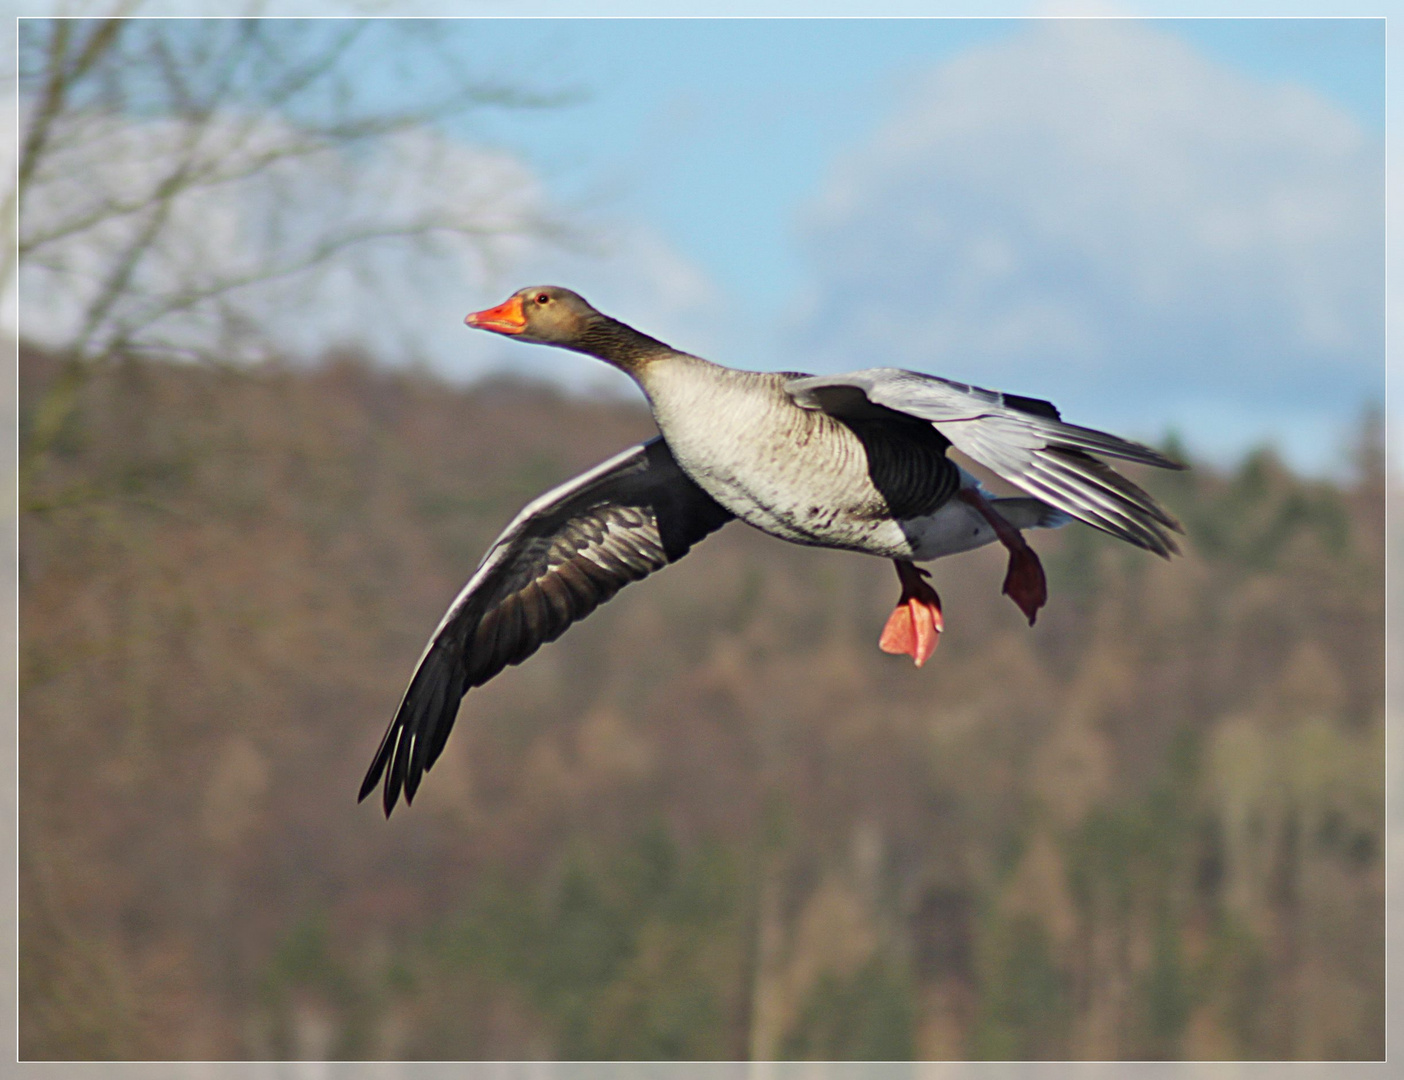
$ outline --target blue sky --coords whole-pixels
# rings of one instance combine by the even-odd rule
[[[529,260],[521,283],[540,278],[578,287],[601,306],[669,337],[675,344],[742,367],[833,370],[893,363],[1052,398],[1077,418],[1154,439],[1172,428],[1203,454],[1229,458],[1270,439],[1297,465],[1318,472],[1342,461],[1351,425],[1367,401],[1382,399],[1384,32],[1382,20],[479,20],[445,27],[445,41],[477,69],[532,86],[582,91],[575,105],[541,112],[480,117],[457,135],[521,155],[559,206],[576,207],[604,236],[642,236],[696,274],[695,303],[649,296],[649,266],[613,268],[547,255]],[[874,141],[895,122],[918,128],[935,114],[976,108],[989,138],[928,133],[925,149],[894,153],[890,168],[913,170],[902,182],[868,168],[866,180],[840,178],[882,151]],[[891,340],[853,322],[853,306],[871,310],[895,292],[928,297],[934,314]],[[1031,240],[1030,216],[1044,203],[1070,221],[1085,211],[1074,188],[1106,184],[1106,213],[1087,218],[1071,246],[1052,229]],[[1025,132],[1033,149],[1004,156],[1001,125],[1014,134],[1038,113],[1040,95],[1067,95],[1072,123],[1039,122],[1063,150]],[[577,359],[519,358],[495,345],[463,345],[475,362],[576,379]],[[979,245],[1008,248],[1005,279],[971,293],[972,265],[962,261]],[[1152,214],[1145,164],[1196,177]],[[1180,277],[1158,307],[1120,286],[1129,275]],[[1219,235],[1191,240],[1198,221],[1213,214],[1257,252],[1227,252]],[[854,182],[873,205],[825,220],[836,183]],[[1125,86],[1141,82],[1142,68],[1096,59],[1125,48],[1143,57],[1141,97],[1118,112]],[[906,224],[923,216],[949,241],[941,251],[915,242]],[[1009,185],[1033,155],[1050,176],[1047,184]],[[1118,147],[1103,162],[1096,124],[1118,124]],[[1105,40],[1079,61],[1075,41],[1103,28]],[[1294,207],[1292,223],[1257,212],[1271,201]],[[1116,251],[1118,235],[1137,238],[1140,255]],[[1024,328],[1001,334],[975,332],[967,323]]]
[[[894,364],[1054,400],[1072,420],[1152,440],[1176,429],[1196,452],[1226,460],[1271,439],[1295,465],[1317,472],[1338,466],[1363,405],[1383,398],[1384,25],[1382,20],[1232,19],[506,19],[423,23],[459,71],[532,89],[574,92],[573,103],[547,110],[482,112],[366,168],[403,186],[399,198],[493,203],[562,217],[577,229],[578,244],[519,243],[489,267],[467,260],[419,266],[416,283],[382,299],[392,318],[343,297],[301,306],[286,325],[301,349],[356,338],[464,379],[505,368],[578,386],[632,392],[622,378],[579,356],[499,341],[463,330],[461,316],[528,282],[572,285],[602,308],[680,346],[738,367],[825,371]],[[360,92],[389,101],[412,83],[387,37],[370,34],[356,60]]]
[[[599,190],[615,193],[731,290],[795,289],[804,271],[794,238],[797,210],[818,191],[827,164],[876,125],[901,94],[905,79],[984,43],[1020,34],[1028,24],[1018,19],[910,19],[836,20],[480,20],[452,29],[467,57],[509,80],[582,91],[583,99],[563,109],[474,120],[477,132],[528,154],[564,199]],[[1307,87],[1350,113],[1382,140],[1384,131],[1383,20],[1166,19],[1152,24],[1253,78]]]

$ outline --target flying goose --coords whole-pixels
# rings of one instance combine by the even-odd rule
[[[683,557],[693,545],[735,517],[780,539],[890,558],[896,566],[902,594],[879,639],[882,650],[911,656],[919,666],[931,656],[944,625],[938,595],[916,564],[999,541],[1010,551],[1004,589],[1032,624],[1047,595],[1043,569],[1021,530],[1057,527],[1074,518],[1165,558],[1179,551],[1172,533],[1184,530],[1154,499],[1092,454],[1170,469],[1184,467],[1150,448],[1095,430],[1064,423],[1053,404],[890,367],[829,376],[741,371],[680,352],[597,310],[568,289],[545,285],[521,290],[499,306],[467,315],[469,327],[592,355],[625,371],[644,390],[660,433],[535,499],[508,525],[435,629],[362,784],[362,801],[383,780],[383,808],[388,817],[403,790],[407,804],[442,751],[465,693],[525,659],[624,587]],[[993,498],[946,454],[952,446],[1031,497]]]

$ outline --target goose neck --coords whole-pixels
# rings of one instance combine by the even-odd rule
[[[589,322],[571,347],[579,351],[596,357],[634,375],[651,361],[676,353],[670,346],[615,319],[600,315]]]

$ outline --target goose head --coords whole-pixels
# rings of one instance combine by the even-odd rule
[[[676,354],[667,345],[621,322],[599,312],[576,293],[558,286],[536,286],[520,290],[497,307],[469,314],[465,320],[468,326],[514,337],[522,341],[559,347],[595,356],[636,377],[653,362]]]
[[[570,290],[556,286],[537,286],[521,289],[499,306],[469,314],[464,321],[468,326],[514,337],[522,341],[568,348],[579,348],[579,343],[587,338],[589,329],[603,317],[579,295]]]

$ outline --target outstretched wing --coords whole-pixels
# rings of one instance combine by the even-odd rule
[[[880,368],[839,375],[796,378],[785,385],[796,404],[844,418],[871,415],[875,405],[929,421],[957,449],[1006,480],[1085,523],[1167,558],[1179,550],[1171,532],[1184,532],[1180,524],[1148,494],[1091,454],[1098,454],[1163,468],[1180,469],[1184,466],[1143,445],[1095,430],[1065,423],[1051,403],[894,368]]]
[[[733,517],[681,471],[663,438],[657,436],[610,459],[531,502],[507,527],[446,613],[429,642],[363,782],[359,798],[363,800],[384,777],[383,804],[388,817],[403,789],[407,803],[412,801],[423,775],[439,757],[466,691],[487,682],[508,665],[520,663],[626,586],[681,558],[697,542]]]

